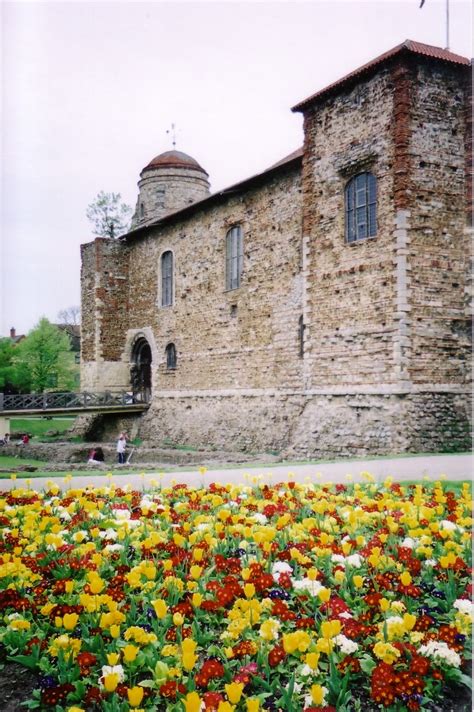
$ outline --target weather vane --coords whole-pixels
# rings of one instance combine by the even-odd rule
[[[167,129],[166,132],[167,134],[171,134],[172,140],[173,150],[176,146],[176,126],[173,122],[171,125],[171,129]]]

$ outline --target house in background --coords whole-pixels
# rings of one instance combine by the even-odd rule
[[[15,327],[11,327],[10,330],[10,334],[9,338],[14,344],[18,344],[20,341],[24,339],[26,335],[22,334],[18,335],[17,336]]]

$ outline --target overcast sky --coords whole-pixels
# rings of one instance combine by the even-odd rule
[[[212,2],[0,2],[2,26],[2,194],[0,292],[1,335],[7,335],[11,327],[24,334],[44,315],[55,322],[59,310],[80,302],[80,245],[93,237],[84,212],[99,191],[120,192],[124,200],[134,207],[140,170],[156,155],[172,148],[168,130],[173,122],[177,127],[177,148],[193,156],[209,172],[212,192],[260,172],[302,144],[302,118],[290,110],[296,103],[407,38],[446,47],[445,0],[427,0],[420,10],[420,0],[361,2],[357,0]],[[450,50],[466,56],[472,56],[471,1],[450,0]]]

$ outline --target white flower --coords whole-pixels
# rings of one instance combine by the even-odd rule
[[[131,512],[127,509],[117,509],[115,510],[114,511],[114,515],[116,519],[121,520],[129,520],[131,517]]]
[[[349,613],[346,610],[338,615],[339,618],[349,619],[353,618],[353,615]]]
[[[99,535],[101,538],[106,539],[114,540],[116,539],[118,535],[115,529],[110,528],[108,529],[100,532]]]
[[[341,648],[341,652],[347,655],[351,654],[358,650],[359,645],[342,634],[338,634],[334,639],[334,642]]]
[[[452,606],[462,613],[471,616],[474,620],[474,603],[467,599],[457,599]]]
[[[299,673],[301,677],[308,677],[316,675],[316,671],[312,669],[309,665],[305,664],[301,669]]]
[[[260,524],[266,524],[268,520],[266,516],[263,514],[259,513],[255,513],[252,518],[254,521]]]
[[[454,523],[449,520],[442,520],[439,524],[439,528],[448,531],[454,531],[456,530],[463,531],[463,529]]]
[[[433,567],[437,565],[437,561],[433,559],[428,559],[423,562],[425,567]]]
[[[360,568],[362,564],[362,560],[359,554],[356,553],[346,557],[346,562],[351,566],[355,568]]]
[[[413,549],[416,543],[414,539],[410,537],[406,537],[403,541],[401,545],[403,547]]]
[[[105,546],[103,551],[106,553],[116,552],[120,551],[124,549],[124,546],[120,544],[108,544],[110,545]]]
[[[336,554],[333,554],[331,557],[331,561],[334,563],[338,563],[344,565],[345,565],[345,560],[344,556]]]
[[[280,561],[277,561],[273,564],[271,573],[275,581],[278,582],[280,574],[285,573],[292,573],[293,571],[292,567],[288,563]]]
[[[443,641],[429,641],[429,643],[419,648],[419,653],[432,658],[437,661],[442,661],[449,665],[456,667],[460,667],[462,658]]]
[[[313,596],[317,596],[319,591],[324,588],[321,583],[316,580],[312,580],[308,578],[298,580],[296,579],[292,579],[293,588],[296,590],[303,590],[307,592]]]
[[[103,687],[103,680],[105,676],[112,674],[118,674],[118,681],[121,682],[124,680],[124,670],[122,665],[109,666],[106,665],[102,667],[102,674],[99,680],[100,686]]]

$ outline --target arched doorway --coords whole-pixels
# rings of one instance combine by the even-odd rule
[[[150,345],[144,337],[140,337],[134,344],[131,357],[131,367],[130,371],[132,391],[137,400],[149,402],[151,395],[151,373],[152,355]]]

